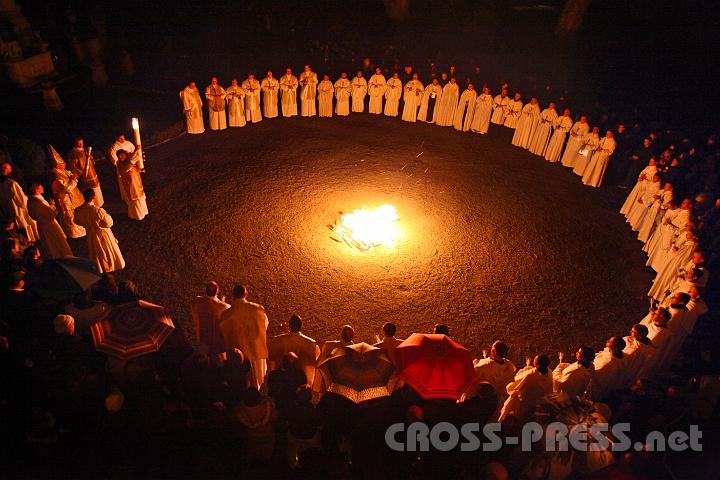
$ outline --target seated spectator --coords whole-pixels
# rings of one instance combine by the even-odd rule
[[[487,382],[491,384],[495,390],[499,402],[503,403],[507,397],[507,393],[506,389],[507,385],[513,381],[517,368],[511,361],[506,358],[509,352],[508,344],[497,339],[490,348],[490,357],[474,360],[474,365],[478,383],[483,382]]]
[[[301,332],[303,324],[301,317],[297,315],[293,315],[289,321],[289,332],[272,337],[268,339],[268,348],[271,364],[271,369],[276,368],[283,360],[285,354],[292,351],[297,357],[295,364],[305,372],[306,380],[304,383],[312,384],[315,374],[315,367],[320,351],[316,341]]]
[[[243,447],[240,453],[243,460],[250,462],[265,462],[271,459],[274,450],[275,438],[273,421],[275,420],[276,413],[272,400],[268,397],[263,396],[257,388],[249,387],[243,399],[233,410],[233,418],[241,428],[241,434],[243,442]]]
[[[582,396],[593,378],[594,370],[593,361],[595,356],[595,352],[592,348],[585,346],[581,346],[578,350],[575,355],[576,362],[571,364],[563,362],[564,357],[562,352],[559,353],[559,363],[553,372],[553,392],[566,392],[570,397],[578,396]]]

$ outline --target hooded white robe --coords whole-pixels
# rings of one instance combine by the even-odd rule
[[[541,373],[537,368],[528,366],[524,368],[517,373],[513,382],[507,385],[508,397],[502,407],[499,419],[501,423],[510,415],[514,415],[521,424],[527,421],[533,416],[536,404],[542,398],[552,392],[552,380],[549,372],[546,374]]]
[[[466,89],[461,95],[453,119],[453,125],[456,130],[461,131],[469,131],[471,127],[476,99],[477,99],[477,91]]]
[[[671,287],[676,280],[677,276],[684,273],[683,267],[687,268],[687,264],[691,261],[692,255],[697,246],[696,240],[691,240],[686,237],[686,232],[683,232],[675,241],[673,246],[667,254],[665,259],[654,280],[652,286],[648,292],[648,296],[660,301],[665,296],[665,292]]]
[[[202,102],[197,88],[192,88],[187,87],[179,93],[182,102],[186,120],[186,125],[187,133],[192,134],[200,134],[205,131],[202,113]]]
[[[226,98],[229,122],[228,121],[230,127],[243,127],[246,125],[245,110],[245,91],[240,85],[234,86],[230,85],[226,90]]]
[[[403,106],[402,120],[410,122],[416,122],[418,114],[418,110],[421,104],[424,93],[424,85],[418,80],[412,79],[404,87],[403,91],[404,108]]]
[[[262,98],[263,108],[263,116],[267,118],[274,118],[278,116],[278,105],[279,83],[277,79],[273,78],[266,78],[261,81]]]
[[[364,99],[368,92],[368,85],[366,80],[362,77],[354,77],[351,83],[352,89],[352,112],[364,112]]]
[[[311,71],[307,72],[303,71],[299,76],[301,107],[301,116],[316,116],[316,91],[318,83],[317,74]]]
[[[654,203],[655,195],[662,193],[660,180],[656,182],[651,182],[648,186],[644,193],[632,207],[628,216],[627,221],[630,225],[633,231],[638,231],[643,220],[648,210],[652,205]]]
[[[493,112],[491,118],[491,123],[498,125],[503,125],[508,110],[509,102],[510,101],[509,97],[499,94],[494,97],[493,102]]]
[[[626,217],[628,217],[632,208],[636,203],[639,198],[643,196],[648,186],[652,184],[652,180],[658,168],[654,165],[647,165],[640,173],[638,177],[638,181],[629,194],[619,212]]]
[[[529,147],[528,147],[531,153],[544,157],[552,131],[554,124],[558,117],[558,115],[555,109],[545,108],[540,114],[537,126],[533,132]]]
[[[216,85],[210,85],[206,87],[205,94],[206,99],[208,102],[209,124],[211,130],[223,130],[227,128],[225,108],[225,99],[226,93],[223,87],[218,84]]]
[[[481,93],[476,99],[472,123],[471,124],[471,131],[482,134],[486,134],[488,130],[492,111],[493,100],[491,94]]]
[[[573,171],[576,175],[583,177],[584,174],[590,162],[593,155],[599,146],[600,138],[598,134],[590,132],[584,137],[579,151],[577,152],[574,164]]]
[[[539,106],[536,104],[528,103],[521,110],[519,119],[514,132],[511,143],[522,148],[528,148],[533,134],[539,120],[540,112]]]
[[[29,214],[37,223],[40,240],[40,247],[44,259],[54,259],[73,254],[67,242],[65,234],[57,221],[57,209],[46,201],[41,195],[29,197],[27,204]]]
[[[571,168],[574,167],[576,156],[582,146],[584,137],[589,133],[589,124],[578,121],[577,120],[570,130],[569,139],[562,157],[561,162],[563,166]]]
[[[370,77],[368,84],[370,99],[368,112],[372,114],[381,114],[383,110],[382,105],[382,100],[385,92],[386,82],[384,75],[380,74],[375,74]]]
[[[667,209],[668,204],[673,198],[673,190],[667,191],[663,189],[657,194],[655,199],[642,221],[639,228],[638,239],[644,243],[648,241],[650,236],[654,231],[657,225],[658,219],[663,216],[663,210]]]
[[[87,234],[88,250],[88,257],[96,262],[100,272],[107,273],[125,268],[125,262],[111,228],[113,225],[113,219],[105,210],[91,202],[87,202],[75,210],[75,222],[86,230]]]
[[[233,300],[230,308],[224,311],[220,318],[220,328],[228,351],[236,348],[240,350],[251,365],[251,385],[258,388],[263,384],[267,367],[267,360],[269,356],[267,345],[267,328],[269,324],[264,308],[260,305],[242,298]]]
[[[452,126],[453,124],[454,116],[458,106],[459,86],[455,83],[450,82],[443,87],[443,93],[436,106],[435,124],[441,126]]]
[[[672,247],[676,236],[684,230],[690,218],[690,210],[678,208],[666,210],[665,214],[660,225],[654,232],[652,237],[642,249],[648,253],[648,259],[645,265],[650,267],[657,272],[661,268],[668,253]]]
[[[297,108],[297,98],[298,78],[291,74],[289,75],[283,75],[280,80],[282,113],[284,117],[290,117],[298,115]]]
[[[350,80],[346,78],[341,78],[336,81],[334,85],[336,102],[335,113],[341,116],[347,116],[350,112],[350,100],[352,89]]]
[[[439,84],[435,85],[431,83],[425,87],[425,90],[418,113],[417,120],[429,123],[433,123],[436,117],[439,103],[443,92],[442,88]],[[432,111],[429,113],[427,112],[432,104]],[[434,103],[430,103],[434,101]]]
[[[507,107],[507,111],[505,119],[503,125],[508,128],[515,129],[519,120],[520,116],[523,106],[523,102],[520,100],[509,99]]]
[[[568,116],[558,116],[554,123],[554,130],[547,147],[545,154],[545,159],[553,163],[558,162],[560,158],[567,134],[570,130],[572,126],[572,119]]]
[[[329,80],[321,80],[317,87],[318,93],[318,115],[321,117],[332,117],[334,88],[332,82]]]
[[[261,89],[260,82],[256,79],[251,80],[248,78],[243,81],[241,85],[245,92],[245,111],[246,121],[249,122],[256,123],[262,121],[261,104]]]
[[[583,177],[583,184],[598,188],[602,183],[603,178],[608,166],[609,159],[615,151],[616,145],[614,138],[604,137],[600,139],[598,147],[585,170]]]
[[[402,95],[402,83],[400,79],[395,78],[391,78],[387,81],[384,95],[386,100],[384,110],[384,115],[394,117],[398,115],[399,111],[399,102]]]

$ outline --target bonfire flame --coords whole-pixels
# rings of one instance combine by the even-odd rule
[[[359,209],[342,215],[332,228],[335,240],[345,242],[350,246],[365,251],[373,247],[381,245],[386,246],[393,246],[398,233],[396,222],[399,218],[396,208],[388,203],[373,210]]]

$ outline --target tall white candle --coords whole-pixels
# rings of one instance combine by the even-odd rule
[[[131,121],[133,130],[134,132],[134,139],[137,147],[141,146],[141,140],[139,126],[139,122],[138,118],[133,117]]]

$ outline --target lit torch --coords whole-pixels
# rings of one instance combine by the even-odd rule
[[[139,122],[138,118],[134,117],[131,120],[131,122],[134,134],[134,138],[136,146],[136,150],[138,151],[138,156],[139,158],[138,165],[141,170],[144,170],[144,155],[142,151],[141,139],[140,135]]]

